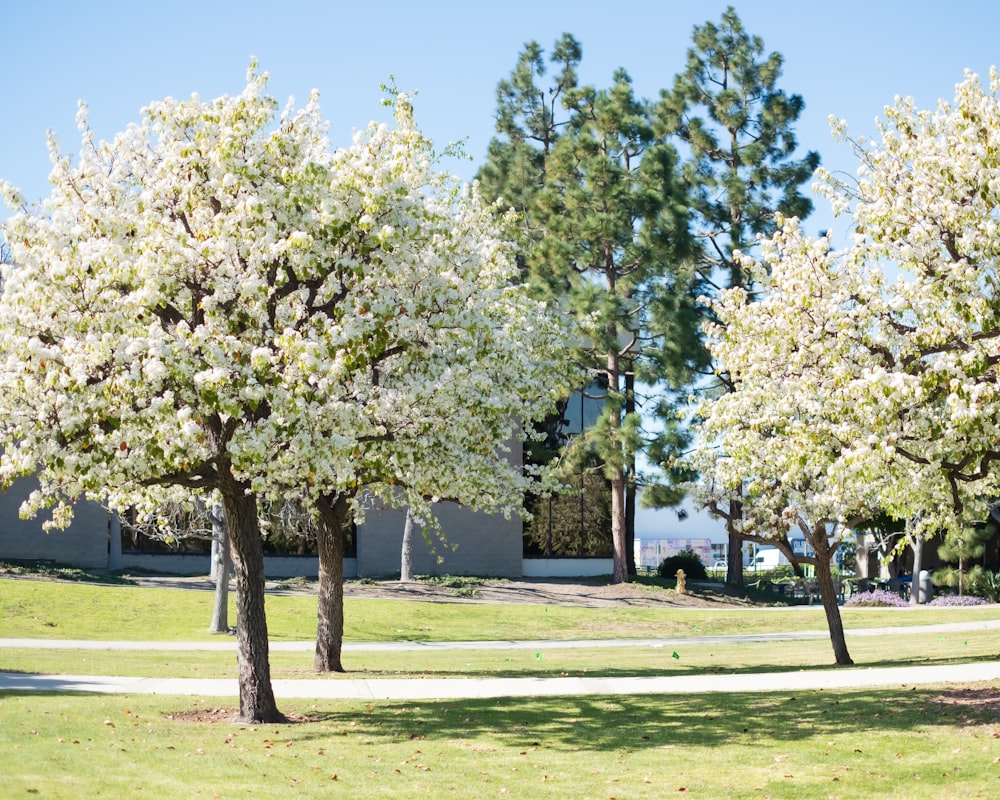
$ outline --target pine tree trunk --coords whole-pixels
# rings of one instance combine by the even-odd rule
[[[317,533],[317,542],[319,554],[319,581],[317,619],[317,631],[314,666],[316,672],[345,672],[341,660],[344,624],[343,591],[344,565],[344,549],[343,526],[347,518],[349,502],[345,496],[321,497],[317,502],[319,521]]]
[[[820,530],[814,531],[811,544],[816,555],[816,577],[827,621],[831,641],[837,665],[850,665],[854,663],[849,654],[846,644],[844,629],[839,609],[838,596],[834,582],[830,563],[832,552],[826,537],[825,524]]]
[[[627,548],[626,495],[626,482],[625,465],[627,461],[625,447],[622,441],[623,409],[620,380],[621,375],[619,354],[615,349],[608,353],[606,370],[608,399],[608,440],[614,452],[613,474],[610,480],[611,498],[611,517],[613,561],[612,582],[616,584],[629,581]],[[616,295],[615,270],[609,267],[606,271],[607,290],[610,295]],[[618,327],[613,323],[608,330],[608,339],[612,342],[618,342]],[[606,468],[613,466],[606,463]],[[613,261],[609,256],[609,263]]]
[[[631,477],[627,479],[625,493],[625,515],[626,543],[625,547],[626,555],[626,566],[629,577],[637,575],[637,571],[635,559],[635,522],[637,495],[633,472]]]
[[[629,578],[627,564],[626,548],[625,501],[625,479],[620,471],[611,480],[611,501],[613,564],[612,583],[619,583],[628,582]]]
[[[629,452],[626,468],[625,509],[626,549],[627,572],[629,576],[635,576],[637,572],[635,560],[635,525],[637,494],[636,481],[637,469],[635,452]],[[637,412],[635,394],[635,376],[633,370],[628,370],[624,376],[625,390],[625,415],[633,414]]]
[[[262,543],[260,533],[256,497],[246,492],[246,487],[233,479],[230,474],[220,477],[220,489],[231,539],[237,591],[237,631],[240,708],[237,721],[247,723],[269,723],[288,722],[277,708],[270,679],[268,634],[265,611],[265,581]]]

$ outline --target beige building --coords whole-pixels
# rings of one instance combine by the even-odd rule
[[[33,479],[25,478],[15,482],[7,492],[0,492],[0,559],[53,561],[82,567],[102,569],[108,566],[109,524],[107,511],[94,503],[77,504],[74,522],[68,529],[45,532],[42,527],[45,517],[40,515],[28,520],[19,519],[18,508],[38,483]]]
[[[513,578],[530,577],[601,575],[611,573],[611,559],[523,559],[522,520],[516,516],[506,519],[501,515],[476,512],[454,503],[439,503],[432,508],[445,535],[444,542],[432,534],[427,538],[417,534],[413,547],[413,573],[419,575],[470,575]],[[44,560],[93,569],[140,568],[181,575],[209,574],[210,557],[207,553],[137,552],[112,548],[110,514],[101,506],[87,501],[76,504],[73,524],[66,530],[46,533],[42,528],[44,517],[21,521],[17,509],[37,484],[31,479],[21,479],[0,496],[0,560]],[[399,576],[405,513],[402,509],[370,509],[357,529],[356,555],[345,559],[346,578]],[[265,555],[265,570],[268,577],[315,577],[319,572],[316,555]],[[514,446],[509,457],[520,460],[521,446]]]
[[[42,529],[43,516],[21,521],[17,509],[37,484],[31,479],[21,479],[0,496],[0,559],[50,561],[93,569],[138,567],[177,574],[208,574],[210,565],[208,554],[125,552],[112,551],[109,513],[94,502],[77,503],[73,523],[66,530],[47,532]],[[426,538],[418,534],[413,545],[413,572],[420,575],[461,574],[521,578],[523,571],[521,519],[475,512],[453,503],[439,503],[433,508],[445,534],[445,542],[433,535]],[[372,509],[357,529],[357,555],[344,561],[346,577],[382,577],[399,575],[405,512],[393,509]],[[268,577],[316,576],[319,572],[316,556],[268,555],[265,562]]]

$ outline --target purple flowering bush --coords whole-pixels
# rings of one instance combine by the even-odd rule
[[[844,604],[845,607],[907,607],[909,604],[898,595],[892,592],[880,589],[856,593],[846,600]]]
[[[928,605],[932,606],[951,607],[963,607],[985,605],[989,604],[989,601],[982,597],[970,596],[946,595],[942,595],[933,599]]]

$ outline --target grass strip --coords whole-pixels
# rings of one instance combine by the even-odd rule
[[[827,629],[819,606],[739,610],[632,607],[592,608],[530,604],[494,605],[464,602],[431,602],[348,598],[345,602],[345,641],[476,641],[542,639],[590,639],[682,637],[750,633],[776,633]],[[117,640],[211,641],[214,637],[205,631],[211,619],[212,593],[206,591],[99,585],[0,578],[0,638],[45,638]],[[994,620],[1000,618],[1000,605],[973,608],[843,609],[845,628],[898,627],[956,621]],[[309,641],[315,636],[316,598],[309,595],[274,595],[267,597],[268,629],[273,641]],[[235,603],[230,607],[230,620],[235,622]]]
[[[603,677],[757,673],[790,670],[826,669],[833,666],[832,650],[827,640],[701,644],[693,643],[671,647],[632,646],[577,649],[434,650],[394,652],[344,652],[345,678],[510,677],[539,678],[569,676]],[[201,678],[230,678],[235,674],[235,652],[58,650],[0,648],[0,670],[60,674]],[[897,635],[884,637],[856,637],[848,641],[857,668],[900,666],[922,666],[998,659],[996,631],[971,631],[940,634]],[[318,678],[312,669],[312,654],[309,650],[291,653],[274,651],[270,655],[272,678],[305,679]]]

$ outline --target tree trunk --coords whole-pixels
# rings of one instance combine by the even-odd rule
[[[737,499],[730,501],[729,515],[726,520],[726,528],[728,535],[727,574],[726,583],[739,588],[744,586],[743,556],[742,549],[743,540],[741,533],[736,529],[737,522],[742,520],[742,501]]]
[[[317,542],[319,554],[319,581],[317,619],[317,633],[314,664],[314,670],[318,672],[345,672],[341,660],[344,627],[343,586],[344,571],[343,567],[344,551],[343,526],[347,518],[349,499],[342,495],[321,497],[316,503],[319,519],[317,534]]]
[[[629,581],[627,548],[626,500],[626,472],[627,454],[622,434],[623,420],[623,407],[620,380],[621,376],[620,359],[617,350],[613,349],[608,353],[605,374],[607,378],[608,408],[608,439],[614,462],[605,464],[614,471],[610,480],[611,498],[611,520],[613,563],[612,582],[616,584]],[[606,271],[607,289],[610,295],[615,295],[615,270],[610,267]],[[608,341],[618,342],[618,328],[613,322],[608,329]]]
[[[637,493],[636,481],[637,477],[636,457],[634,452],[629,452],[626,464],[625,513],[627,571],[629,576],[635,576],[637,572],[635,560],[635,524]],[[625,415],[636,413],[635,384],[635,377],[633,369],[629,369],[624,376],[625,392]]]
[[[213,535],[210,548],[210,564],[209,579],[213,581],[217,581],[222,559],[222,554],[220,548],[220,542],[213,522]]]
[[[625,505],[625,480],[623,474],[619,471],[611,480],[611,510],[613,557],[613,564],[612,583],[619,583],[628,582],[629,578],[627,563],[626,546]]]
[[[217,553],[217,557],[213,559],[212,570],[214,574],[215,586],[212,620],[208,631],[212,633],[229,633],[228,614],[228,600],[230,576],[233,561],[230,546],[230,542],[223,510],[218,506],[214,506],[211,512],[213,535],[213,553]]]
[[[109,528],[108,569],[110,571],[121,569],[122,565],[121,522],[120,513],[115,510],[110,511]]]
[[[237,721],[247,723],[270,723],[287,722],[286,718],[277,708],[270,679],[268,634],[265,611],[265,581],[262,543],[260,533],[256,497],[246,491],[246,487],[228,474],[220,477],[220,490],[230,535],[235,572],[237,596],[237,631],[240,707]]]
[[[910,605],[915,606],[919,604],[920,587],[919,576],[922,566],[922,554],[924,537],[920,535],[913,536],[910,542],[913,553],[913,566],[911,574],[911,588]]]
[[[409,582],[413,580],[413,545],[416,522],[410,509],[407,508],[406,516],[404,526],[401,553],[401,571],[400,578],[401,582]]]
[[[635,559],[635,523],[637,492],[633,472],[631,477],[627,479],[625,493],[625,514],[627,571],[629,576],[637,576],[637,571]]]
[[[831,641],[837,665],[850,665],[854,663],[850,656],[846,645],[844,629],[839,609],[838,596],[832,575],[831,560],[833,552],[828,542],[825,525],[823,525],[813,532],[811,545],[815,553],[816,560],[815,565],[817,582],[827,621]]]

